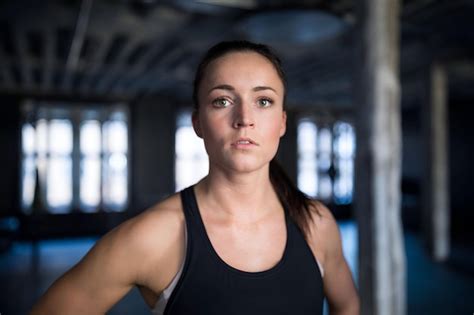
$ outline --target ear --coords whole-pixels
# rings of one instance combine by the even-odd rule
[[[286,133],[286,129],[287,117],[286,111],[283,111],[282,114],[282,119],[280,129],[280,137],[281,137]]]
[[[202,133],[201,129],[200,124],[199,114],[197,110],[194,110],[192,116],[192,122],[193,128],[195,132],[198,137],[202,138]]]

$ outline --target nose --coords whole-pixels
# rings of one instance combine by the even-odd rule
[[[235,128],[254,127],[255,123],[254,119],[251,106],[247,105],[243,101],[235,106],[234,107],[233,127]]]

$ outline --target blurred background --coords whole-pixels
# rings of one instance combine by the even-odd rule
[[[25,314],[36,300],[56,278],[79,261],[100,236],[125,220],[136,215],[166,196],[195,182],[207,173],[208,164],[202,141],[196,137],[191,127],[192,83],[195,67],[207,48],[221,40],[244,39],[271,45],[282,58],[288,79],[288,132],[282,140],[278,158],[301,191],[325,201],[340,223],[345,255],[357,280],[358,232],[353,207],[355,163],[357,144],[355,87],[361,62],[357,57],[357,0],[82,0],[2,0],[0,4],[0,166],[0,311],[2,315]],[[399,75],[401,91],[400,111],[402,140],[401,209],[407,270],[406,277],[407,314],[472,314],[474,310],[474,220],[472,184],[474,154],[473,141],[474,127],[470,116],[474,98],[474,2],[470,0],[407,0],[399,2]],[[434,64],[443,66],[447,143],[446,150],[449,185],[445,194],[449,195],[448,219],[449,255],[440,261],[433,258],[423,235],[424,169],[427,163],[423,127],[429,95],[433,95],[429,74]],[[109,314],[150,314],[148,309],[135,288],[111,310]]]

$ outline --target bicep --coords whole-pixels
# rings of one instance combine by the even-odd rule
[[[332,314],[358,314],[358,297],[351,272],[346,261],[341,252],[341,257],[335,258],[331,262],[330,260],[325,268],[324,283],[324,289],[330,308]]]
[[[325,295],[328,301],[331,314],[359,314],[359,300],[351,272],[343,255],[341,239],[337,223],[329,209],[320,204],[316,204],[319,214],[315,219],[315,224],[312,232],[314,247],[322,246],[322,251],[324,274],[323,280]]]

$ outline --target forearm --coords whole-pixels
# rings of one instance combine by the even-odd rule
[[[99,312],[95,310],[92,304],[79,301],[79,299],[71,294],[58,294],[58,292],[48,292],[39,299],[30,311],[30,315],[41,315],[80,314],[100,315],[104,315],[106,312]]]

